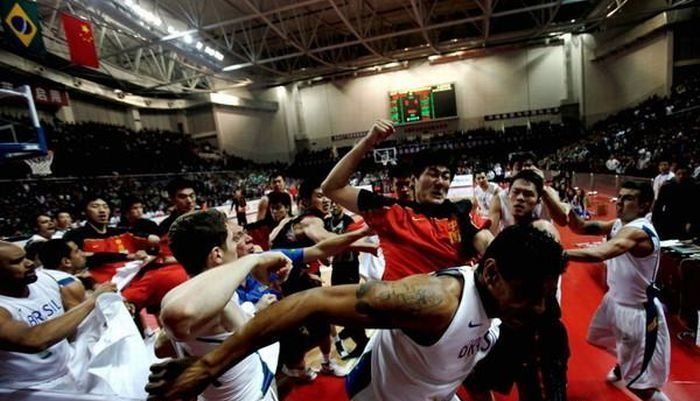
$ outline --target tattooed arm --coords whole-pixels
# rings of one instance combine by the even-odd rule
[[[590,235],[608,235],[611,231],[614,224],[615,220],[607,221],[586,221],[576,214],[572,207],[569,213],[568,224],[571,230],[577,234]]]
[[[310,321],[324,321],[345,326],[372,328],[403,328],[410,336],[427,342],[437,340],[448,327],[459,304],[462,282],[456,278],[415,275],[396,282],[371,282],[360,285],[349,285],[317,288],[292,295],[260,312],[244,326],[215,349],[188,367],[172,362],[154,366],[148,390],[151,395],[149,399],[169,400],[187,399],[197,394],[224,372],[256,350],[278,340],[283,333]]]

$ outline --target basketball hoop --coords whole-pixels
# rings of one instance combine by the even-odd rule
[[[397,165],[397,152],[395,147],[390,147],[392,148],[387,148],[375,149],[373,154],[375,163],[381,164],[385,167],[389,165],[389,164],[393,165]]]
[[[51,167],[53,160],[53,151],[49,150],[46,155],[30,158],[23,160],[31,169],[32,175],[37,176],[48,176],[52,174]]]

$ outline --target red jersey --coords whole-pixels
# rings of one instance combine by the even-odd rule
[[[393,198],[385,197],[362,189],[358,197],[358,206],[366,222],[378,234],[386,263],[383,280],[396,280],[413,274],[430,273],[440,269],[463,265],[476,254],[472,247],[473,237],[478,231],[469,218],[471,202],[463,201],[455,203],[447,201],[440,205],[426,205],[413,202],[401,202]]]

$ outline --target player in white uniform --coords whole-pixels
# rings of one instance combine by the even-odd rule
[[[163,400],[188,399],[200,392],[222,372],[259,348],[274,341],[279,335],[306,322],[323,321],[345,325],[382,328],[365,349],[365,354],[348,378],[346,389],[354,400],[404,401],[409,400],[452,400],[458,388],[475,363],[489,352],[496,334],[491,329],[492,319],[499,318],[515,327],[530,323],[543,312],[545,294],[552,290],[565,265],[562,248],[550,236],[530,226],[514,226],[503,231],[490,245],[475,272],[460,269],[450,274],[416,275],[392,282],[374,281],[360,285],[321,287],[301,292],[288,297],[259,313],[218,348],[196,361],[175,361],[153,366],[148,389],[153,399]]]
[[[49,240],[42,244],[38,254],[39,258],[42,263],[42,270],[47,274],[54,278],[61,288],[61,293],[64,305],[69,309],[85,300],[86,294],[86,288],[76,275],[81,274],[85,275],[86,267],[86,257],[84,253],[74,242],[65,240],[61,238]]]
[[[659,174],[653,179],[653,183],[654,199],[657,199],[661,187],[670,180],[674,178],[675,176],[674,172],[670,171],[670,166],[668,160],[663,160],[658,163]]]
[[[473,204],[478,206],[478,211],[479,215],[485,218],[489,218],[490,214],[490,207],[493,202],[493,198],[498,196],[501,190],[497,184],[488,182],[487,174],[485,169],[477,170],[474,176],[474,180],[476,184],[474,187],[474,194],[472,202]]]
[[[493,350],[474,370],[465,383],[473,400],[492,400],[488,391],[496,391],[507,395],[515,382],[521,400],[535,401],[539,400],[556,401],[566,400],[566,373],[569,351],[566,330],[560,319],[561,313],[554,290],[547,297],[547,310],[544,316],[529,328],[513,328],[505,324],[501,326],[501,335]],[[544,185],[542,177],[535,170],[525,169],[514,175],[507,195],[509,207],[508,212],[516,226],[528,225],[549,233],[558,243],[560,234],[551,222],[537,217],[536,211],[542,204]]]
[[[99,286],[85,301],[65,312],[59,284],[50,276],[36,269],[32,261],[26,259],[26,253],[22,248],[8,242],[0,241],[0,362],[0,387],[9,388],[35,388],[68,391],[79,391],[75,379],[70,375],[67,364],[69,359],[70,350],[66,338],[73,333],[78,326],[94,308],[96,298],[102,293],[116,291],[113,284],[104,284]]]
[[[242,228],[231,221],[227,223],[225,214],[212,210],[184,214],[174,222],[169,231],[170,247],[176,259],[183,265],[192,278],[167,293],[162,302],[161,319],[169,337],[175,341],[176,348],[186,355],[200,356],[205,354],[239,329],[249,318],[240,305],[235,291],[250,273],[269,284],[268,275],[273,272],[282,277],[289,273],[292,261],[281,253],[273,252],[237,257],[240,251],[250,239]],[[276,392],[273,388],[277,357],[267,361],[257,353],[247,357],[223,373],[219,380],[222,385],[206,387],[200,399],[210,401],[234,401],[277,400]],[[367,231],[359,231],[333,237],[297,253],[300,257],[296,264],[328,257],[341,251],[365,235]]]
[[[622,184],[617,201],[617,219],[605,222],[581,220],[575,213],[570,213],[570,225],[574,232],[592,235],[608,235],[608,242],[592,248],[566,250],[570,259],[587,262],[599,262],[606,261],[608,290],[591,323],[588,335],[588,341],[617,355],[618,364],[609,376],[609,380],[622,379],[628,388],[643,400],[661,401],[669,399],[661,390],[668,378],[670,366],[670,348],[669,335],[663,310],[654,285],[660,258],[660,247],[659,238],[651,222],[644,218],[653,203],[653,188],[647,183],[626,182]]]

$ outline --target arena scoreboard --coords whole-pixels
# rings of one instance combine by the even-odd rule
[[[450,83],[440,85],[428,86],[406,90],[391,91],[389,94],[390,102],[390,116],[392,121],[397,124],[410,123],[457,116],[454,84]]]

